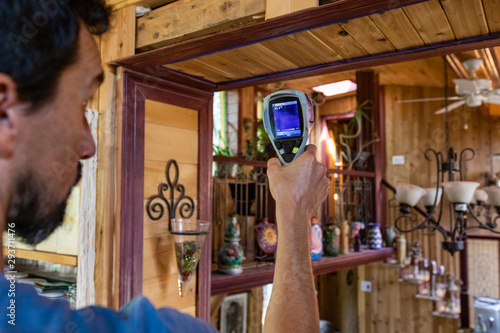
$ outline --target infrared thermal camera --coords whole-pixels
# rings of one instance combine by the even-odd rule
[[[295,90],[282,90],[273,93],[265,97],[264,102],[263,120],[265,129],[269,136],[273,146],[282,164],[288,164],[297,158],[304,150],[308,140],[309,130],[314,122],[314,116],[311,102],[307,95],[303,92]]]

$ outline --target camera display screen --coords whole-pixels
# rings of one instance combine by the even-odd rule
[[[276,136],[278,138],[301,137],[301,125],[299,113],[299,109],[298,100],[293,101],[288,101],[276,103],[272,103],[272,108],[274,117],[274,121]]]

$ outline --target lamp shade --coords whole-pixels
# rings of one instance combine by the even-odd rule
[[[415,206],[422,196],[426,194],[425,190],[417,186],[410,184],[402,183],[398,183],[400,184],[396,184],[396,200],[400,203],[408,205],[412,207]]]
[[[493,187],[488,187],[484,189],[487,193],[489,197],[489,199],[492,205],[496,207],[500,207],[500,187],[491,186]]]
[[[455,181],[451,182],[445,182],[442,184],[445,190],[446,194],[448,198],[451,203],[456,203],[469,204],[474,196],[475,191],[480,184],[476,182],[460,181]]]
[[[488,193],[483,189],[476,189],[473,196],[472,203],[476,203],[480,202],[483,203],[487,203],[489,198]]]
[[[436,204],[440,202],[442,194],[442,188],[438,188],[440,189],[438,191],[435,187],[433,188],[424,188],[424,189],[426,193],[420,200],[423,205],[427,207],[432,206],[434,205],[436,197],[437,195],[437,199]]]

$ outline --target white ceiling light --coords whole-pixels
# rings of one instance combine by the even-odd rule
[[[345,81],[341,81],[333,83],[317,86],[312,88],[313,90],[317,92],[321,92],[326,96],[331,96],[345,93],[357,90],[357,84],[350,80],[343,80]]]

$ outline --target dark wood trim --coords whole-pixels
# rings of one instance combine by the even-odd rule
[[[378,66],[409,61],[455,53],[469,51],[484,48],[492,47],[500,45],[500,31],[489,35],[477,36],[459,40],[455,40],[422,46],[404,50],[350,59],[329,63],[325,63],[307,67],[240,80],[217,83],[217,90],[220,91],[234,89],[245,86],[258,85],[280,81],[291,80],[314,76]]]
[[[169,71],[162,71],[164,75],[160,78],[127,70],[124,75],[123,135],[121,208],[120,241],[120,265],[119,306],[127,303],[134,297],[142,294],[143,256],[144,196],[144,160],[145,100],[149,99],[199,111],[199,161],[198,190],[199,218],[205,220],[211,220],[211,198],[212,194],[211,176],[212,154],[211,134],[212,128],[212,99],[215,86],[202,81],[193,80],[188,76],[183,76],[173,72],[169,77]],[[198,314],[202,320],[210,321],[210,307],[211,235],[207,237],[198,272],[197,300]],[[162,79],[168,76],[168,80]]]
[[[224,293],[230,293],[244,291],[256,287],[265,285],[273,282],[274,272],[274,265],[245,269],[241,275],[233,276],[223,275],[216,272],[212,274],[212,295]],[[346,255],[341,255],[337,257],[324,257],[320,260],[312,263],[314,275],[320,275],[348,269],[374,262],[381,261],[393,254],[393,248],[384,248],[379,250],[364,250],[361,252],[353,252]]]
[[[142,294],[143,250],[143,221],[144,175],[144,133],[145,129],[144,96],[137,88],[137,79],[125,71],[124,76],[123,128],[122,146],[121,195],[120,230],[120,247],[119,284],[119,306],[126,304],[134,297]],[[143,147],[137,150],[136,147]]]
[[[267,167],[267,161],[253,160],[249,160],[239,157],[218,156],[213,156],[213,161],[217,162],[234,164],[250,166],[263,167]]]
[[[352,176],[375,178],[376,175],[375,172],[363,171],[352,170],[344,169],[343,170],[337,169],[328,169],[326,174],[338,174]]]
[[[460,297],[461,304],[460,323],[461,323],[460,327],[465,328],[469,328],[470,320],[469,315],[469,307],[468,280],[468,270],[467,249],[468,251],[467,237],[465,234],[463,239],[464,245],[464,249],[459,253],[460,257],[460,278],[462,282]]]
[[[124,66],[137,65],[142,67],[159,63],[164,64],[186,60],[238,47],[257,43],[282,36],[288,35],[369,15],[426,1],[429,0],[401,0],[397,1],[389,0],[340,0],[330,4],[315,7],[284,15],[232,29],[170,45],[129,57],[117,60],[115,64]]]
[[[212,145],[213,135],[212,137],[213,121],[213,96],[200,111],[199,118],[199,169],[198,190],[199,220],[212,221],[212,195],[213,191],[212,172],[212,154],[213,150]],[[212,243],[212,229],[211,227],[209,233],[205,238],[204,248],[199,260],[198,273],[197,304],[197,316],[201,319],[210,322],[210,289],[211,283]]]
[[[467,239],[474,239],[489,240],[493,240],[500,241],[500,235],[493,234],[485,235],[473,234],[467,233]]]
[[[387,193],[382,183],[382,179],[385,178],[386,168],[386,142],[385,131],[386,133],[385,124],[385,89],[382,85],[378,90],[379,100],[378,112],[375,115],[375,127],[378,133],[379,141],[375,143],[375,182],[376,212],[376,221],[382,225],[380,226],[385,226],[386,222],[386,211]]]

